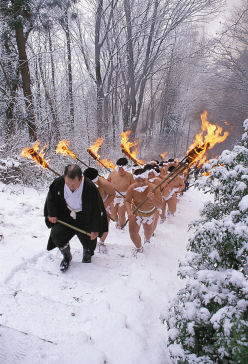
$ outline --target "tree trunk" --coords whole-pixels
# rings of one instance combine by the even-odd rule
[[[69,113],[70,125],[72,129],[72,134],[74,131],[74,110],[73,93],[73,89],[72,70],[72,61],[71,48],[71,44],[69,28],[68,14],[66,11],[65,16],[65,32],[66,36],[67,52],[67,57],[68,77],[68,83],[69,103]]]
[[[37,134],[35,122],[35,115],[34,111],[33,98],[31,88],[31,83],[29,67],[26,51],[26,44],[24,35],[23,26],[20,24],[15,26],[16,41],[18,50],[19,62],[19,66],[21,74],[24,97],[27,115],[27,121],[29,136],[30,141],[35,141],[37,138]]]
[[[38,60],[40,72],[42,83],[44,88],[46,101],[47,101],[49,106],[50,112],[52,119],[52,123],[51,127],[53,136],[56,142],[57,141],[58,141],[60,137],[59,128],[59,124],[56,111],[54,104],[54,102],[49,92],[49,89],[47,85],[46,80],[42,66],[41,57],[42,56],[38,56]]]
[[[5,94],[8,99],[8,102],[6,106],[6,128],[7,135],[10,136],[14,134],[15,130],[14,110],[16,103],[16,95],[18,88],[18,82],[19,70],[18,68],[14,70],[12,62],[11,57],[13,53],[12,49],[10,47],[9,41],[10,41],[8,37],[4,36],[6,37],[3,37],[3,48],[5,53],[6,51],[7,59],[7,69],[12,71],[10,73],[15,72],[16,76],[14,80],[9,78],[8,73],[5,69],[5,65],[0,60],[0,66],[2,70],[4,77],[6,81],[7,88],[9,89],[10,95],[6,92]]]
[[[130,1],[128,0],[124,0],[124,9],[126,21],[127,33],[127,54],[128,76],[128,87],[130,91],[129,94],[129,101],[131,112],[129,124],[133,130],[133,125],[136,125],[137,121],[136,109],[135,86],[134,65],[133,44],[131,13]]]
[[[48,32],[48,36],[49,48],[51,64],[51,71],[52,79],[53,93],[54,103],[56,106],[56,94],[55,77],[55,68],[53,56],[53,48],[51,35],[50,30],[49,28]]]
[[[104,97],[102,80],[101,73],[100,51],[101,50],[100,37],[101,22],[103,7],[103,0],[99,0],[96,14],[95,33],[95,68],[97,99],[97,129],[98,137],[102,136],[103,128],[103,101]]]
[[[136,112],[136,116],[132,123],[132,135],[135,136],[136,131],[139,118],[143,102],[145,89],[149,73],[149,72],[152,68],[154,62],[151,62],[151,49],[152,41],[154,36],[155,26],[157,18],[158,4],[158,0],[154,0],[154,7],[151,24],[146,49],[146,54],[143,69],[142,74],[139,81],[140,84],[139,91],[138,103]]]

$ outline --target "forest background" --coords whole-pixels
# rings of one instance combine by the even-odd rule
[[[115,161],[120,155],[120,132],[131,130],[130,138],[139,140],[139,157],[149,160],[153,158],[160,159],[159,154],[166,151],[168,157],[180,158],[184,156],[201,124],[200,114],[207,108],[209,122],[218,124],[231,133],[225,142],[216,146],[207,157],[214,157],[224,149],[232,147],[240,140],[243,120],[247,118],[248,76],[247,28],[248,12],[248,1],[199,0],[35,0],[1,0],[0,11],[0,121],[1,165],[5,182],[18,176],[25,184],[30,182],[28,171],[45,174],[32,163],[19,157],[22,148],[31,145],[37,140],[43,145],[48,145],[47,156],[53,165],[61,170],[64,158],[55,154],[57,142],[62,139],[69,140],[73,151],[85,162],[93,164],[86,150],[99,136],[104,138],[100,154]]]

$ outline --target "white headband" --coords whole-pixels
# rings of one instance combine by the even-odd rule
[[[96,177],[96,178],[92,180],[93,183],[97,183],[99,178],[99,176]]]
[[[125,171],[128,171],[129,168],[128,165],[124,165],[126,166],[116,166],[115,170],[118,171],[119,171],[119,168],[121,168]]]
[[[141,168],[141,166],[134,166],[133,165],[132,170],[136,170]]]
[[[145,171],[141,174],[137,175],[133,175],[134,180],[139,179],[137,178],[147,179],[148,177],[149,171]]]

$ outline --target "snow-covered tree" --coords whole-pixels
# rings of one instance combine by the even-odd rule
[[[178,274],[182,278],[187,278],[187,284],[179,293],[171,305],[166,319],[169,331],[169,349],[172,360],[176,363],[202,363],[206,364],[215,363],[248,363],[248,284],[247,280],[248,270],[248,134],[248,119],[244,123],[245,131],[242,138],[242,144],[234,147],[232,151],[225,150],[218,159],[213,159],[204,167],[211,174],[207,177],[202,177],[198,185],[203,190],[212,192],[214,196],[214,202],[207,203],[202,211],[200,220],[193,223],[191,227],[194,231],[193,236],[190,240],[186,257],[181,261]]]

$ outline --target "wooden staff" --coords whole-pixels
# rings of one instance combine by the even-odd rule
[[[91,235],[90,233],[83,230],[79,228],[65,222],[59,219],[57,219],[57,222],[70,228],[74,230],[82,233],[90,237]]]
[[[81,161],[78,157],[74,158],[85,166],[85,167],[89,168],[89,164],[88,166],[85,162]]]
[[[60,174],[49,166],[45,167],[48,169],[58,176],[62,176]]]

